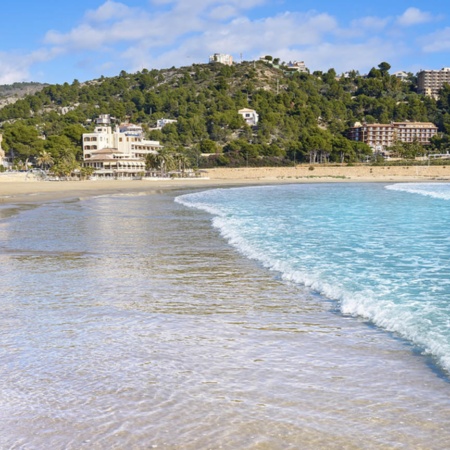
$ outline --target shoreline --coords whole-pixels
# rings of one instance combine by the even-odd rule
[[[210,188],[270,184],[312,183],[337,182],[414,182],[437,181],[450,181],[450,166],[337,166],[318,166],[301,165],[294,167],[232,168],[217,168],[205,170],[205,178],[153,179],[133,180],[46,181],[29,178],[26,173],[10,174],[0,174],[0,204],[17,203],[33,203],[54,200],[61,200],[86,196],[114,194],[137,192],[146,192],[193,188]]]
[[[0,183],[0,218],[3,206],[7,217],[28,208],[32,213],[24,219],[3,224],[2,303],[6,358],[29,362],[20,372],[15,364],[6,364],[3,379],[9,394],[0,409],[4,417],[0,441],[8,448],[20,442],[28,445],[57,447],[63,443],[126,447],[143,446],[214,448],[218,442],[231,449],[242,444],[320,448],[382,448],[399,445],[418,449],[433,441],[433,449],[446,448],[450,415],[448,408],[448,384],[432,361],[402,339],[363,321],[338,314],[330,305],[330,300],[292,282],[287,282],[230,246],[211,225],[210,214],[175,203],[172,197],[184,192],[241,186],[302,184],[334,189],[376,187],[399,181],[431,181],[427,178],[297,178],[277,178],[272,171],[220,170],[209,179],[120,181],[116,180],[59,182],[29,181]],[[95,202],[100,210],[58,202],[127,193],[148,195]],[[125,422],[129,425],[122,434],[116,432]],[[2,206],[1,198],[8,191],[10,196]]]

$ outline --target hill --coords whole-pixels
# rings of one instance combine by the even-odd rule
[[[20,83],[14,83],[10,85],[0,85],[0,109],[9,104],[13,104],[18,100],[28,95],[31,95],[43,89],[47,84],[38,83],[34,82],[24,82]]]
[[[149,138],[161,141],[167,148],[186,153],[193,163],[201,166],[286,165],[295,162],[357,161],[366,159],[372,152],[366,145],[345,139],[346,130],[357,121],[388,123],[392,121],[429,121],[435,123],[444,135],[433,143],[440,152],[448,147],[447,134],[450,130],[450,88],[444,87],[440,101],[417,94],[414,75],[405,83],[389,73],[389,64],[382,63],[365,77],[353,72],[339,78],[332,68],[328,72],[302,73],[289,71],[285,66],[274,66],[268,61],[254,61],[228,66],[220,64],[196,64],[186,67],[157,70],[144,70],[131,74],[122,71],[117,77],[104,77],[84,83],[75,80],[71,84],[36,86],[37,90],[0,109],[0,131],[4,136],[4,148],[19,161],[36,158],[44,150],[57,159],[69,151],[76,159],[80,159],[82,133],[93,129],[93,120],[100,114],[111,114],[117,122],[141,123]],[[242,108],[252,108],[258,112],[260,120],[256,127],[249,127],[237,111]],[[156,121],[161,118],[174,119],[178,121],[155,130]],[[203,154],[213,154],[206,159]],[[419,148],[417,152],[427,151]]]

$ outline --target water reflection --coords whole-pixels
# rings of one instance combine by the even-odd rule
[[[4,252],[0,255],[2,292],[0,390],[1,402],[0,448],[180,448],[394,448],[446,448],[449,438],[448,385],[437,377],[403,343],[357,321],[345,319],[330,312],[331,305],[292,284],[285,283],[228,247],[210,226],[208,215],[174,204],[170,194],[153,196],[100,198],[75,204],[50,205],[24,213],[0,228]]]

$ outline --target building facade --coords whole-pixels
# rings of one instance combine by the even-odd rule
[[[175,119],[170,119],[162,118],[157,120],[156,128],[160,129],[164,127],[166,125],[174,123],[177,123],[177,120]]]
[[[5,153],[3,149],[2,148],[2,143],[3,137],[1,133],[0,136],[0,165],[3,165],[4,167],[5,159]]]
[[[399,79],[399,80],[403,82],[407,82],[409,79],[409,75],[407,72],[403,71],[396,71],[398,72],[394,72],[392,75]]]
[[[255,110],[247,108],[244,108],[240,110],[239,109],[238,113],[243,116],[244,119],[246,123],[250,126],[256,126],[259,120],[259,116],[257,112]]]
[[[101,115],[96,121],[96,126],[94,132],[83,134],[83,159],[85,167],[91,167],[95,169],[94,175],[106,177],[135,177],[145,171],[145,159],[148,154],[156,154],[164,147],[157,141],[145,140],[142,127],[132,124],[124,124],[116,125],[113,131],[111,124],[111,120],[109,115]]]
[[[429,145],[432,137],[437,134],[437,128],[433,123],[425,122],[393,122],[389,124],[366,124],[356,123],[348,132],[347,137],[352,140],[366,143],[371,147],[374,152],[382,152],[399,141],[408,143],[417,142],[423,145]]]
[[[210,63],[214,63],[216,62],[231,66],[233,63],[233,59],[231,55],[227,54],[215,53],[209,57],[209,61]]]
[[[442,88],[445,83],[450,84],[450,68],[444,68],[440,70],[426,70],[420,71],[417,75],[418,93],[421,94],[438,98],[440,89]]]
[[[306,66],[304,61],[295,61],[291,62],[291,60],[287,65],[288,69],[293,71],[297,71],[303,73],[307,73],[309,72]]]

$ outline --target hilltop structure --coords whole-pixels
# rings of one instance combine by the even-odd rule
[[[396,71],[398,72],[394,72],[392,75],[399,79],[399,80],[403,82],[407,82],[409,79],[409,75],[407,72],[403,71]]]
[[[398,141],[408,143],[417,142],[423,145],[429,145],[431,142],[431,138],[437,134],[437,128],[433,123],[427,122],[393,122],[389,124],[370,124],[366,123],[362,124],[358,122],[348,132],[347,137],[352,140],[363,142],[369,145],[374,152],[382,152]]]
[[[442,88],[445,83],[450,84],[450,68],[443,68],[440,70],[423,70],[417,73],[417,77],[418,89],[418,93],[437,98],[439,97],[439,92]]]
[[[295,61],[291,62],[291,60],[287,65],[288,69],[291,71],[297,71],[301,73],[309,73],[309,71],[306,66],[304,61]]]
[[[215,53],[209,57],[209,63],[213,63],[217,62],[222,64],[231,66],[233,63],[233,58],[231,55],[227,54]]]
[[[83,159],[85,167],[91,167],[95,170],[94,175],[102,177],[136,177],[145,171],[145,159],[148,154],[156,154],[164,147],[157,141],[153,141],[144,139],[142,127],[130,123],[117,125],[113,131],[111,125],[111,118],[109,114],[102,114],[96,121],[97,125],[93,133],[87,133],[83,134]]]

